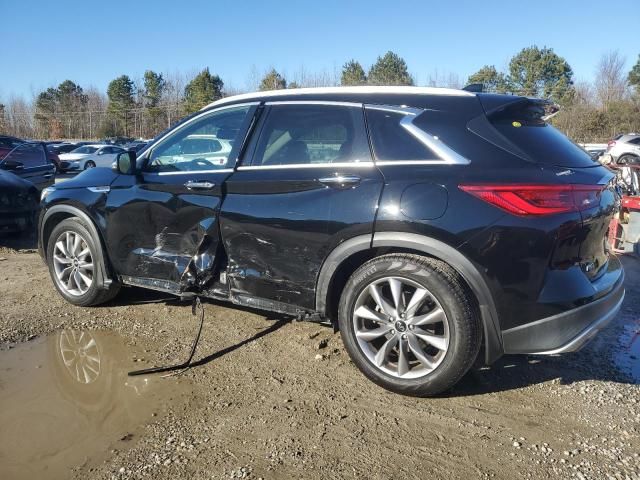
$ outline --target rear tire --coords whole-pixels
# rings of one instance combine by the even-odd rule
[[[386,389],[400,394],[420,397],[435,395],[451,388],[472,366],[478,354],[481,342],[481,326],[477,309],[473,296],[459,274],[447,264],[435,259],[409,254],[390,254],[375,258],[364,264],[350,277],[343,291],[339,307],[339,327],[344,344],[353,362],[372,381]]]
[[[103,261],[104,253],[100,243],[96,244],[88,229],[79,218],[74,217],[63,220],[53,229],[47,242],[47,263],[54,285],[60,294],[69,302],[78,306],[89,306],[101,304],[115,297],[120,289],[120,284],[114,281],[106,289],[102,284],[103,273],[106,268]]]

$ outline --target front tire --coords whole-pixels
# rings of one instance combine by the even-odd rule
[[[100,243],[96,244],[89,231],[79,218],[70,218],[62,221],[53,229],[47,243],[47,262],[52,280],[59,293],[69,302],[78,306],[90,306],[106,302],[115,296],[119,290],[119,284],[114,281],[107,289],[102,286],[102,279],[105,266],[102,259],[104,258]]]
[[[342,294],[339,310],[339,326],[345,347],[356,366],[372,381],[390,391],[411,396],[431,396],[450,389],[469,369],[477,357],[481,341],[481,327],[473,296],[457,272],[444,262],[430,258],[407,254],[390,254],[374,258],[360,267],[349,279]]]
[[[84,166],[84,170],[85,170],[97,167],[96,166],[96,164],[92,161],[87,161]]]

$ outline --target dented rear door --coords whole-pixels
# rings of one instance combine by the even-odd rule
[[[140,173],[136,176],[121,176],[113,183],[107,200],[106,243],[114,266],[126,282],[170,290],[187,290],[204,288],[213,275],[219,244],[219,214],[225,181],[233,171],[238,152],[256,108],[256,103],[222,107],[194,117],[171,132],[148,150]]]
[[[264,298],[310,309],[314,308],[316,282],[320,268],[331,251],[342,242],[358,235],[372,235],[376,206],[383,184],[382,176],[372,161],[365,128],[362,104],[296,101],[267,103],[241,165],[226,183],[226,193],[221,213],[221,233],[228,259],[228,280],[232,296]]]

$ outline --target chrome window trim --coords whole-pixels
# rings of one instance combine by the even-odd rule
[[[171,175],[184,175],[188,174],[197,175],[201,174],[222,173],[230,173],[235,170],[232,168],[225,168],[223,169],[196,170],[188,171],[179,171],[157,172],[143,172],[143,174],[150,175],[156,175],[160,176]]]
[[[333,163],[329,162],[310,164],[293,164],[271,165],[262,165],[240,166],[236,169],[240,171],[247,170],[263,170],[286,169],[299,169],[322,168],[334,167],[343,168],[371,168],[375,166],[374,162],[369,161],[367,162],[337,162]]]
[[[362,108],[363,104],[356,102],[347,102],[324,100],[285,100],[281,101],[268,101],[264,104],[268,106],[289,105],[318,105],[339,106],[357,108]]]
[[[384,161],[377,161],[376,165],[410,164],[451,165],[467,165],[472,162],[465,157],[459,154],[449,147],[436,136],[432,135],[416,126],[413,121],[416,117],[426,110],[411,107],[368,104],[364,104],[365,109],[379,110],[403,114],[406,116],[400,121],[400,125],[408,131],[408,132],[440,157],[439,159]]]

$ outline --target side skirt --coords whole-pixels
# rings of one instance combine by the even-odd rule
[[[318,323],[328,322],[320,313],[302,308],[297,306],[269,299],[253,296],[246,294],[234,294],[230,293],[224,284],[217,283],[211,288],[200,292],[186,291],[182,291],[179,283],[165,280],[127,276],[121,276],[120,281],[126,285],[139,287],[171,294],[179,297],[182,299],[188,299],[198,295],[207,298],[231,303],[237,305],[260,310],[273,312],[292,316],[299,320],[308,321]]]

